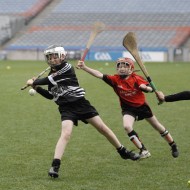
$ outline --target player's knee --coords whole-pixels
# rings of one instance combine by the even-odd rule
[[[133,130],[131,126],[127,125],[125,125],[124,128],[127,133],[129,133]]]
[[[60,137],[62,141],[69,141],[71,137],[71,132],[69,131],[64,131],[61,135],[61,137]]]

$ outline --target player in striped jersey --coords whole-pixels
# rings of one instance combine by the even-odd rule
[[[89,123],[96,128],[98,132],[105,136],[110,143],[115,147],[120,155],[123,159],[127,159],[136,160],[140,158],[139,154],[136,154],[132,152],[127,150],[119,141],[111,129],[109,129],[100,117],[96,109],[91,105],[89,101],[85,99],[85,90],[79,86],[78,80],[75,73],[73,66],[66,61],[66,52],[62,46],[53,45],[47,48],[44,52],[45,57],[47,62],[50,66],[51,70],[47,77],[39,79],[32,78],[27,81],[27,85],[32,86],[40,94],[44,97],[48,99],[54,100],[59,107],[59,111],[61,115],[62,124],[62,128],[61,135],[58,141],[55,149],[54,158],[52,162],[52,165],[48,173],[51,177],[57,178],[59,169],[61,164],[61,159],[65,151],[66,146],[69,141],[74,125],[78,125],[79,119],[85,123]],[[47,85],[48,89],[47,90],[41,87],[41,85]]]

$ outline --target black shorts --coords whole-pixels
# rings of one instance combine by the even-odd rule
[[[61,119],[62,121],[67,120],[72,120],[75,126],[76,125],[77,127],[78,123],[78,120],[80,120],[87,124],[88,122],[85,120],[91,118],[95,116],[99,115],[96,109],[91,105],[89,101],[84,98],[82,98],[74,102],[70,102],[59,106],[59,111],[61,115]]]
[[[135,107],[124,104],[120,107],[122,107],[122,115],[126,115],[127,114],[132,116],[135,117],[135,120],[143,120],[145,118],[149,118],[153,116],[153,114],[151,108],[148,106],[150,105],[144,104],[143,105],[139,107]]]

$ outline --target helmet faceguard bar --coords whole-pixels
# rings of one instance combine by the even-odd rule
[[[58,58],[62,60],[64,60],[66,57],[67,53],[63,47],[64,46],[58,45],[51,45],[53,46],[49,46],[44,52],[44,55],[47,62],[52,58]]]
[[[130,67],[132,69],[134,69],[134,63],[132,59],[125,57],[120,57],[122,58],[118,58],[116,62],[116,63],[117,69],[121,63],[122,64],[123,64]]]
[[[55,59],[56,58],[60,58],[58,53],[50,53],[45,55],[47,61],[50,61],[53,57]]]
[[[127,65],[125,66],[130,66],[130,63],[121,61],[122,62],[117,62],[117,68],[122,64]]]

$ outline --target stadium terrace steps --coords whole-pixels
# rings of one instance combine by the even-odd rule
[[[0,0],[0,5],[1,3],[0,10],[0,45],[3,45],[6,41],[12,39],[15,33],[16,33],[20,30],[33,18],[40,12],[41,12],[44,7],[53,0],[32,0],[34,1],[22,0],[17,1],[13,0],[9,0],[3,1],[5,0]]]
[[[9,48],[21,47],[30,48],[31,46],[36,47],[46,47],[52,43],[62,43],[66,47],[70,48],[73,47],[82,48],[84,47],[91,28],[92,23],[99,20],[106,24],[106,30],[98,36],[93,45],[93,47],[101,47],[103,46],[111,48],[116,48],[121,47],[121,42],[123,37],[128,31],[132,31],[136,32],[141,48],[147,47],[154,48],[161,48],[178,47],[184,43],[188,36],[190,29],[190,9],[189,11],[190,1],[182,0],[144,0],[141,4],[139,0],[123,0],[118,2],[118,0],[87,0],[89,1],[83,0],[80,1],[76,0],[61,0],[50,12],[37,23],[31,26],[24,34],[8,47]],[[81,6],[82,3],[85,6]]]

